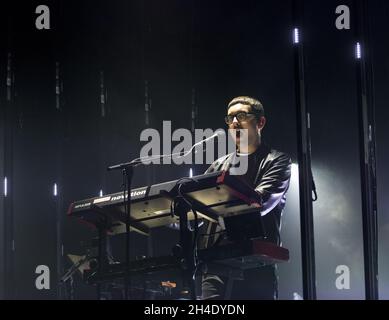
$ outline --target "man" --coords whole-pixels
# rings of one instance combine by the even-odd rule
[[[236,146],[236,152],[221,158],[213,163],[206,173],[224,170],[230,170],[237,157],[248,157],[248,171],[239,177],[254,188],[260,195],[262,199],[262,208],[253,214],[254,219],[261,219],[257,215],[261,214],[268,241],[280,245],[280,236],[279,231],[282,212],[285,205],[286,195],[289,185],[291,170],[291,159],[283,153],[273,150],[264,144],[261,138],[261,133],[266,123],[263,105],[257,100],[250,97],[237,97],[230,102],[225,120]],[[243,271],[243,280],[235,280],[225,274],[217,274],[206,267],[202,282],[202,299],[274,299],[278,298],[276,266],[272,265]],[[220,226],[214,223],[210,223],[206,226],[207,230],[203,245],[209,247],[226,243],[225,235],[221,230]]]

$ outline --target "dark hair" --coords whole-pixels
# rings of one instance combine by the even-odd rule
[[[240,96],[233,99],[229,102],[227,110],[231,107],[239,103],[251,106],[251,112],[255,113],[259,120],[260,117],[265,115],[264,108],[261,102],[258,100],[254,98],[247,96]]]

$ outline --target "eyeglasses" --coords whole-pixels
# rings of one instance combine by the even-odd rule
[[[231,125],[232,124],[235,117],[238,121],[239,122],[243,122],[247,120],[249,114],[255,115],[257,113],[247,112],[240,112],[234,115],[229,115],[225,116],[225,121],[227,125]]]

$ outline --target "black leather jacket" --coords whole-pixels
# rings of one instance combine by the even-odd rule
[[[250,170],[256,177],[250,177],[252,185],[262,196],[262,207],[260,211],[267,236],[269,241],[280,244],[280,238],[279,234],[282,212],[286,202],[286,193],[289,187],[289,183],[291,174],[291,158],[284,153],[271,149],[263,143],[256,152],[254,165],[258,169]],[[232,160],[236,153],[232,153],[215,161],[208,169],[205,173],[211,173],[216,171],[227,170],[230,168]],[[208,223],[207,230],[208,235],[216,234],[220,231],[220,227],[216,224],[212,223]],[[206,247],[210,246],[217,241],[218,236],[211,236],[202,243]]]

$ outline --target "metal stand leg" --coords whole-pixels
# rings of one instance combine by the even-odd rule
[[[188,218],[187,214],[190,209],[187,203],[183,199],[177,198],[175,200],[175,214],[180,217],[180,242],[182,262],[183,274],[183,284],[184,290],[189,291],[190,299],[196,300],[196,289],[194,276],[195,268],[194,253],[193,251],[194,249],[191,231],[188,228]]]
[[[98,273],[102,273],[107,263],[107,245],[106,247],[107,240],[106,229],[100,227],[98,230]],[[102,294],[101,290],[102,284],[98,283],[97,286],[97,296],[98,300],[102,300]]]

